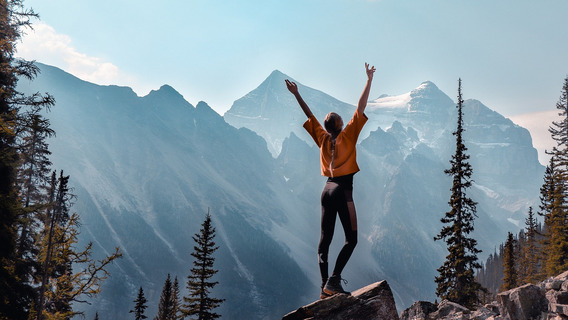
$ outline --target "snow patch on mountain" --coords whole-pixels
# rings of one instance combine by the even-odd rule
[[[375,100],[369,101],[367,105],[367,110],[373,111],[376,109],[391,109],[404,108],[408,108],[408,105],[411,100],[411,93],[409,92],[404,94],[396,96],[383,96]]]

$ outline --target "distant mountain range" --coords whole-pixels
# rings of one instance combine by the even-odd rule
[[[143,287],[149,301],[148,318],[155,315],[161,289],[169,272],[184,286],[191,265],[192,235],[198,231],[208,209],[212,215],[219,247],[215,263],[219,284],[214,294],[227,300],[219,311],[226,319],[278,319],[288,312],[317,298],[319,290],[316,250],[319,234],[319,198],[325,179],[319,175],[318,151],[302,127],[305,117],[284,84],[285,75],[276,70],[257,88],[235,102],[223,118],[202,101],[194,107],[168,85],[139,98],[130,88],[90,84],[51,66],[39,64],[42,72],[34,82],[21,81],[21,90],[49,92],[56,98],[56,106],[47,114],[57,135],[50,143],[54,168],[65,170],[78,197],[75,208],[83,222],[81,242],[93,240],[100,255],[119,245],[125,257],[115,264],[99,298],[85,308],[90,319],[97,310],[102,319],[126,318],[139,287]],[[444,244],[432,240],[441,227],[439,220],[448,209],[450,179],[443,173],[456,146],[452,134],[455,129],[456,110],[454,102],[431,82],[425,82],[410,92],[399,96],[384,96],[370,102],[366,113],[369,119],[359,140],[358,161],[362,171],[355,176],[355,199],[359,221],[359,243],[343,275],[349,282],[347,290],[386,278],[392,288],[399,308],[406,308],[415,300],[435,300],[434,277],[446,254]],[[474,171],[475,183],[469,194],[478,204],[475,236],[485,258],[505,237],[507,231],[521,229],[528,206],[536,204],[544,169],[538,162],[529,132],[475,100],[465,102],[466,142]],[[332,109],[348,120],[355,108],[324,93],[298,84],[302,95],[319,119]],[[333,261],[343,241],[343,235],[338,228],[330,256]]]

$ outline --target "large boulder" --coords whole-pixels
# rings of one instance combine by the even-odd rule
[[[542,313],[547,311],[548,303],[544,290],[538,286],[531,284],[526,284],[526,285],[497,294],[497,299],[501,316],[506,319],[517,320],[525,320],[534,319],[540,317]]]
[[[355,291],[350,295],[342,294],[338,294],[328,298],[316,301],[308,305],[302,307],[284,316],[281,320],[301,320],[305,319],[316,320],[358,320],[362,319],[371,320],[397,320],[399,319],[393,295],[391,289],[386,281],[380,281]]]

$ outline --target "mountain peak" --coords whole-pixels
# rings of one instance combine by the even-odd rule
[[[426,81],[410,92],[411,101],[409,110],[416,111],[424,111],[437,113],[441,112],[445,114],[455,106],[453,100],[442,91],[431,81]]]
[[[287,75],[276,69],[273,71],[272,71],[268,78],[290,78]]]
[[[275,70],[271,72],[271,73],[261,84],[259,87],[260,88],[276,87],[281,89],[279,90],[285,89],[284,80],[288,79],[292,81],[296,81],[294,79],[278,70]],[[299,83],[298,86],[302,86]]]
[[[148,100],[159,105],[182,105],[193,108],[193,106],[177,91],[172,87],[170,85],[164,84],[157,90],[153,90],[145,96],[143,98]]]
[[[432,95],[433,93],[437,94],[442,93],[441,91],[433,82],[429,81],[424,81],[416,88],[411,91],[411,96],[428,95]]]
[[[182,98],[183,100],[183,96],[177,91],[172,87],[170,85],[164,84],[157,90],[151,90],[149,94],[147,96],[155,95],[162,96],[177,96]]]

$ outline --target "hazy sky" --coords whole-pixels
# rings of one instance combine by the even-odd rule
[[[195,0],[162,1],[128,0],[25,0],[24,4],[39,13],[41,18],[18,47],[22,57],[57,66],[83,79],[100,84],[116,84],[130,86],[141,96],[165,84],[173,85],[192,105],[203,100],[222,115],[233,102],[258,86],[275,68],[304,84],[327,93],[347,103],[356,104],[365,82],[364,61],[374,65],[377,69],[371,93],[371,99],[384,93],[394,95],[408,92],[428,79],[455,100],[458,78],[462,77],[464,98],[474,98],[502,114],[514,119],[533,119],[532,113],[551,115],[558,99],[564,78],[568,75],[568,28],[566,24],[568,1],[564,0],[375,0],[259,0],[249,1]],[[537,124],[546,130],[548,119]]]

